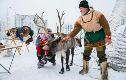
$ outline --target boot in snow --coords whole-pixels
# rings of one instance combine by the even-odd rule
[[[44,67],[44,63],[45,64],[43,61],[39,61],[37,65],[38,67],[38,69]]]
[[[107,61],[104,61],[106,62],[102,62],[100,65],[101,71],[101,80],[108,80],[108,70],[107,65]]]
[[[56,62],[52,63],[53,66],[57,65],[56,64]]]
[[[88,73],[89,69],[89,61],[83,60],[83,69],[78,73],[81,74],[83,75]]]

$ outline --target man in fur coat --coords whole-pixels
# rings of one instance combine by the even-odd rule
[[[108,75],[107,64],[107,60],[105,52],[106,48],[106,44],[110,44],[111,42],[111,34],[108,22],[105,17],[102,13],[91,8],[89,8],[88,2],[86,0],[82,0],[79,5],[80,12],[81,14],[76,21],[74,25],[74,29],[64,38],[63,37],[63,41],[66,41],[72,38],[79,33],[79,32],[82,28],[86,33],[85,32],[84,42],[84,46],[83,63],[83,67],[81,71],[79,73],[83,75],[84,74],[88,73],[89,69],[89,61],[91,57],[90,56],[93,48],[95,47],[97,52],[97,56],[99,59],[100,66],[101,70],[101,80],[108,80]]]

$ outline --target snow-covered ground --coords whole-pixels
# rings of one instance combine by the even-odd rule
[[[82,66],[82,56],[83,48],[76,48],[75,53],[74,61],[74,65],[72,66],[70,71],[65,71],[65,73],[63,74],[59,74],[59,72],[61,68],[60,53],[57,53],[56,60],[56,66],[54,66],[50,63],[48,62],[43,68],[39,69],[37,69],[37,60],[35,46],[32,42],[29,46],[28,44],[29,53],[28,51],[26,47],[27,46],[23,46],[21,51],[21,55],[20,56],[17,52],[12,65],[12,66],[10,70],[11,74],[8,74],[0,65],[0,80],[98,80],[99,76],[100,78],[100,74],[99,65],[98,67],[96,61],[97,59],[94,51],[92,54],[92,59],[90,61],[90,68],[89,73],[85,75],[81,75],[78,73],[81,69],[83,67],[79,67]],[[109,69],[109,80],[126,80],[126,73],[124,72],[118,72],[111,69]],[[0,64],[1,64],[8,69],[8,68],[10,64],[10,60],[11,62],[12,57],[5,57],[3,56],[7,53],[5,51],[0,54]]]

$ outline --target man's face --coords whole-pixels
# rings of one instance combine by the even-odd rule
[[[87,13],[88,12],[88,8],[80,7],[79,10],[80,8],[81,15],[83,15]]]

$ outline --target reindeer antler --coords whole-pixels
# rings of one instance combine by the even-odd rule
[[[60,29],[60,33],[61,31],[61,29],[63,25],[64,23],[64,21],[62,21],[63,17],[65,14],[64,10],[60,16],[60,11],[59,13],[58,9],[56,9],[58,15],[59,25],[59,27],[56,22],[57,29]],[[58,30],[56,31],[58,32]]]
[[[36,25],[36,26],[40,27],[44,29],[45,33],[47,33],[46,23],[45,22],[43,18],[43,16],[44,12],[42,12],[41,18],[36,12],[35,18],[34,16],[34,20],[33,20]],[[41,24],[37,23],[38,20],[42,21],[41,22]],[[43,25],[42,26],[42,24],[43,24]],[[39,30],[40,30],[40,29],[39,28]]]
[[[42,11],[42,14],[40,18],[42,21],[44,25],[45,26],[46,26],[45,22],[43,18],[44,11],[43,13]]]

